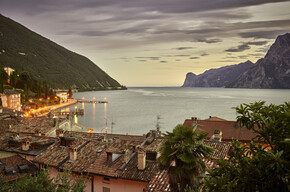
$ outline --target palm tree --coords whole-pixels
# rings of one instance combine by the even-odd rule
[[[208,134],[204,132],[202,133],[195,132],[196,127],[192,128],[185,126],[181,125],[177,125],[172,132],[166,132],[165,137],[165,142],[161,145],[160,150],[161,154],[159,158],[160,166],[162,168],[168,168],[169,181],[171,190],[172,192],[176,192],[178,191],[183,192],[190,188],[193,191],[197,191],[199,187],[200,180],[200,176],[205,172],[206,165],[203,159],[209,157],[213,149],[202,142]]]

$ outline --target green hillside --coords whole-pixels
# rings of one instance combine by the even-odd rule
[[[113,79],[95,64],[87,58],[64,48],[49,40],[35,33],[18,23],[0,14],[0,67],[7,66],[15,69],[19,72],[23,71],[27,71],[33,74],[38,80],[45,81],[53,87],[58,88],[78,88],[81,90],[95,90],[120,87],[121,86],[117,81]]]

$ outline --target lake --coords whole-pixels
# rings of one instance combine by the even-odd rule
[[[192,117],[196,117],[200,119],[204,119],[210,116],[216,116],[228,120],[235,120],[236,114],[233,108],[242,103],[249,103],[257,101],[266,101],[267,104],[281,104],[290,100],[290,90],[266,89],[236,89],[214,88],[171,88],[173,87],[159,88],[145,88],[130,88],[127,90],[86,92],[76,93],[72,94],[75,99],[82,99],[83,97],[87,100],[107,100],[108,104],[90,104],[92,103],[78,104],[69,108],[74,111],[76,107],[79,109],[83,108],[86,115],[77,117],[77,122],[85,127],[93,129],[96,132],[104,132],[106,128],[108,133],[134,134],[141,135],[145,134],[150,130],[156,128],[157,116],[160,117],[159,123],[161,127],[161,132],[170,131],[178,124],[183,124],[184,120]]]

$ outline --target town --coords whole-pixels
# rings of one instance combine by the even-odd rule
[[[70,91],[58,90],[41,98],[43,93],[39,92],[33,97],[27,97],[24,90],[14,88],[11,83],[14,70],[5,66],[3,70],[7,73],[1,85],[2,91],[1,95],[2,107],[0,107],[0,173],[4,183],[13,183],[22,178],[36,176],[43,170],[47,170],[50,178],[56,179],[67,171],[70,171],[69,180],[76,181],[83,179],[83,191],[93,192],[98,191],[108,192],[113,191],[123,192],[132,191],[185,191],[174,186],[170,175],[172,171],[183,159],[176,155],[171,162],[172,151],[170,150],[165,159],[162,155],[166,152],[166,144],[170,138],[170,133],[162,134],[158,125],[149,132],[142,135],[118,134],[110,134],[106,132],[97,133],[90,130],[84,132],[84,127],[74,121],[73,116],[78,115],[77,111],[72,113],[59,112],[55,109],[74,104],[78,102],[98,102],[103,103],[108,101],[89,101],[72,99]],[[240,141],[240,148],[259,146],[270,151],[272,147],[270,140],[262,139],[260,134],[255,128],[258,124],[249,129],[235,121],[230,121],[214,116],[209,118],[201,120],[197,116],[184,120],[183,124],[176,127],[173,132],[178,130],[182,132],[188,130],[192,137],[197,137],[202,144],[209,148],[201,148],[205,151],[200,155],[194,156],[189,160],[184,160],[185,164],[192,161],[192,158],[200,158],[202,162],[199,166],[205,165],[204,168],[189,169],[191,174],[197,169],[198,175],[206,177],[210,171],[222,166],[217,162],[222,161],[230,162],[233,155],[233,140]],[[188,177],[182,178],[176,178],[176,184],[182,184],[182,180],[187,181]],[[182,136],[183,146],[187,146],[186,141]],[[198,186],[201,190],[205,185]],[[80,115],[85,111],[79,111]],[[204,150],[209,149],[210,153]],[[190,152],[190,156],[195,153]],[[63,185],[59,180],[59,185]]]

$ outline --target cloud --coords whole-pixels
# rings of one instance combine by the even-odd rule
[[[245,42],[237,47],[235,48],[231,48],[224,51],[228,52],[242,52],[251,48],[250,45],[260,46],[264,45],[268,43],[268,41],[255,41],[251,42]]]
[[[194,49],[196,47],[176,47],[178,48],[174,48],[172,49],[181,50]]]
[[[141,62],[146,62],[148,60],[137,60]]]
[[[134,58],[141,59],[149,59],[154,60],[158,60],[162,57],[136,57]]]
[[[163,60],[161,61],[159,62],[161,63],[166,63],[168,62]]]
[[[205,52],[204,52],[199,55],[201,56],[208,56],[209,54]]]
[[[191,57],[188,59],[199,59],[199,57]]]
[[[197,42],[203,42],[211,44],[212,43],[218,43],[223,41],[220,39],[198,39]]]
[[[177,57],[187,57],[191,55],[189,55],[174,55]]]
[[[237,46],[239,47],[233,48],[231,48],[224,51],[226,52],[240,52],[250,49],[250,46],[247,44],[243,44],[241,45]]]
[[[265,30],[267,31],[263,30],[258,31],[246,32],[238,33],[240,37],[245,38],[250,38],[261,39],[259,38],[268,39],[274,39],[279,35],[289,32],[289,28],[288,30],[286,29],[280,29],[278,30]],[[290,24],[290,21],[289,22]]]

